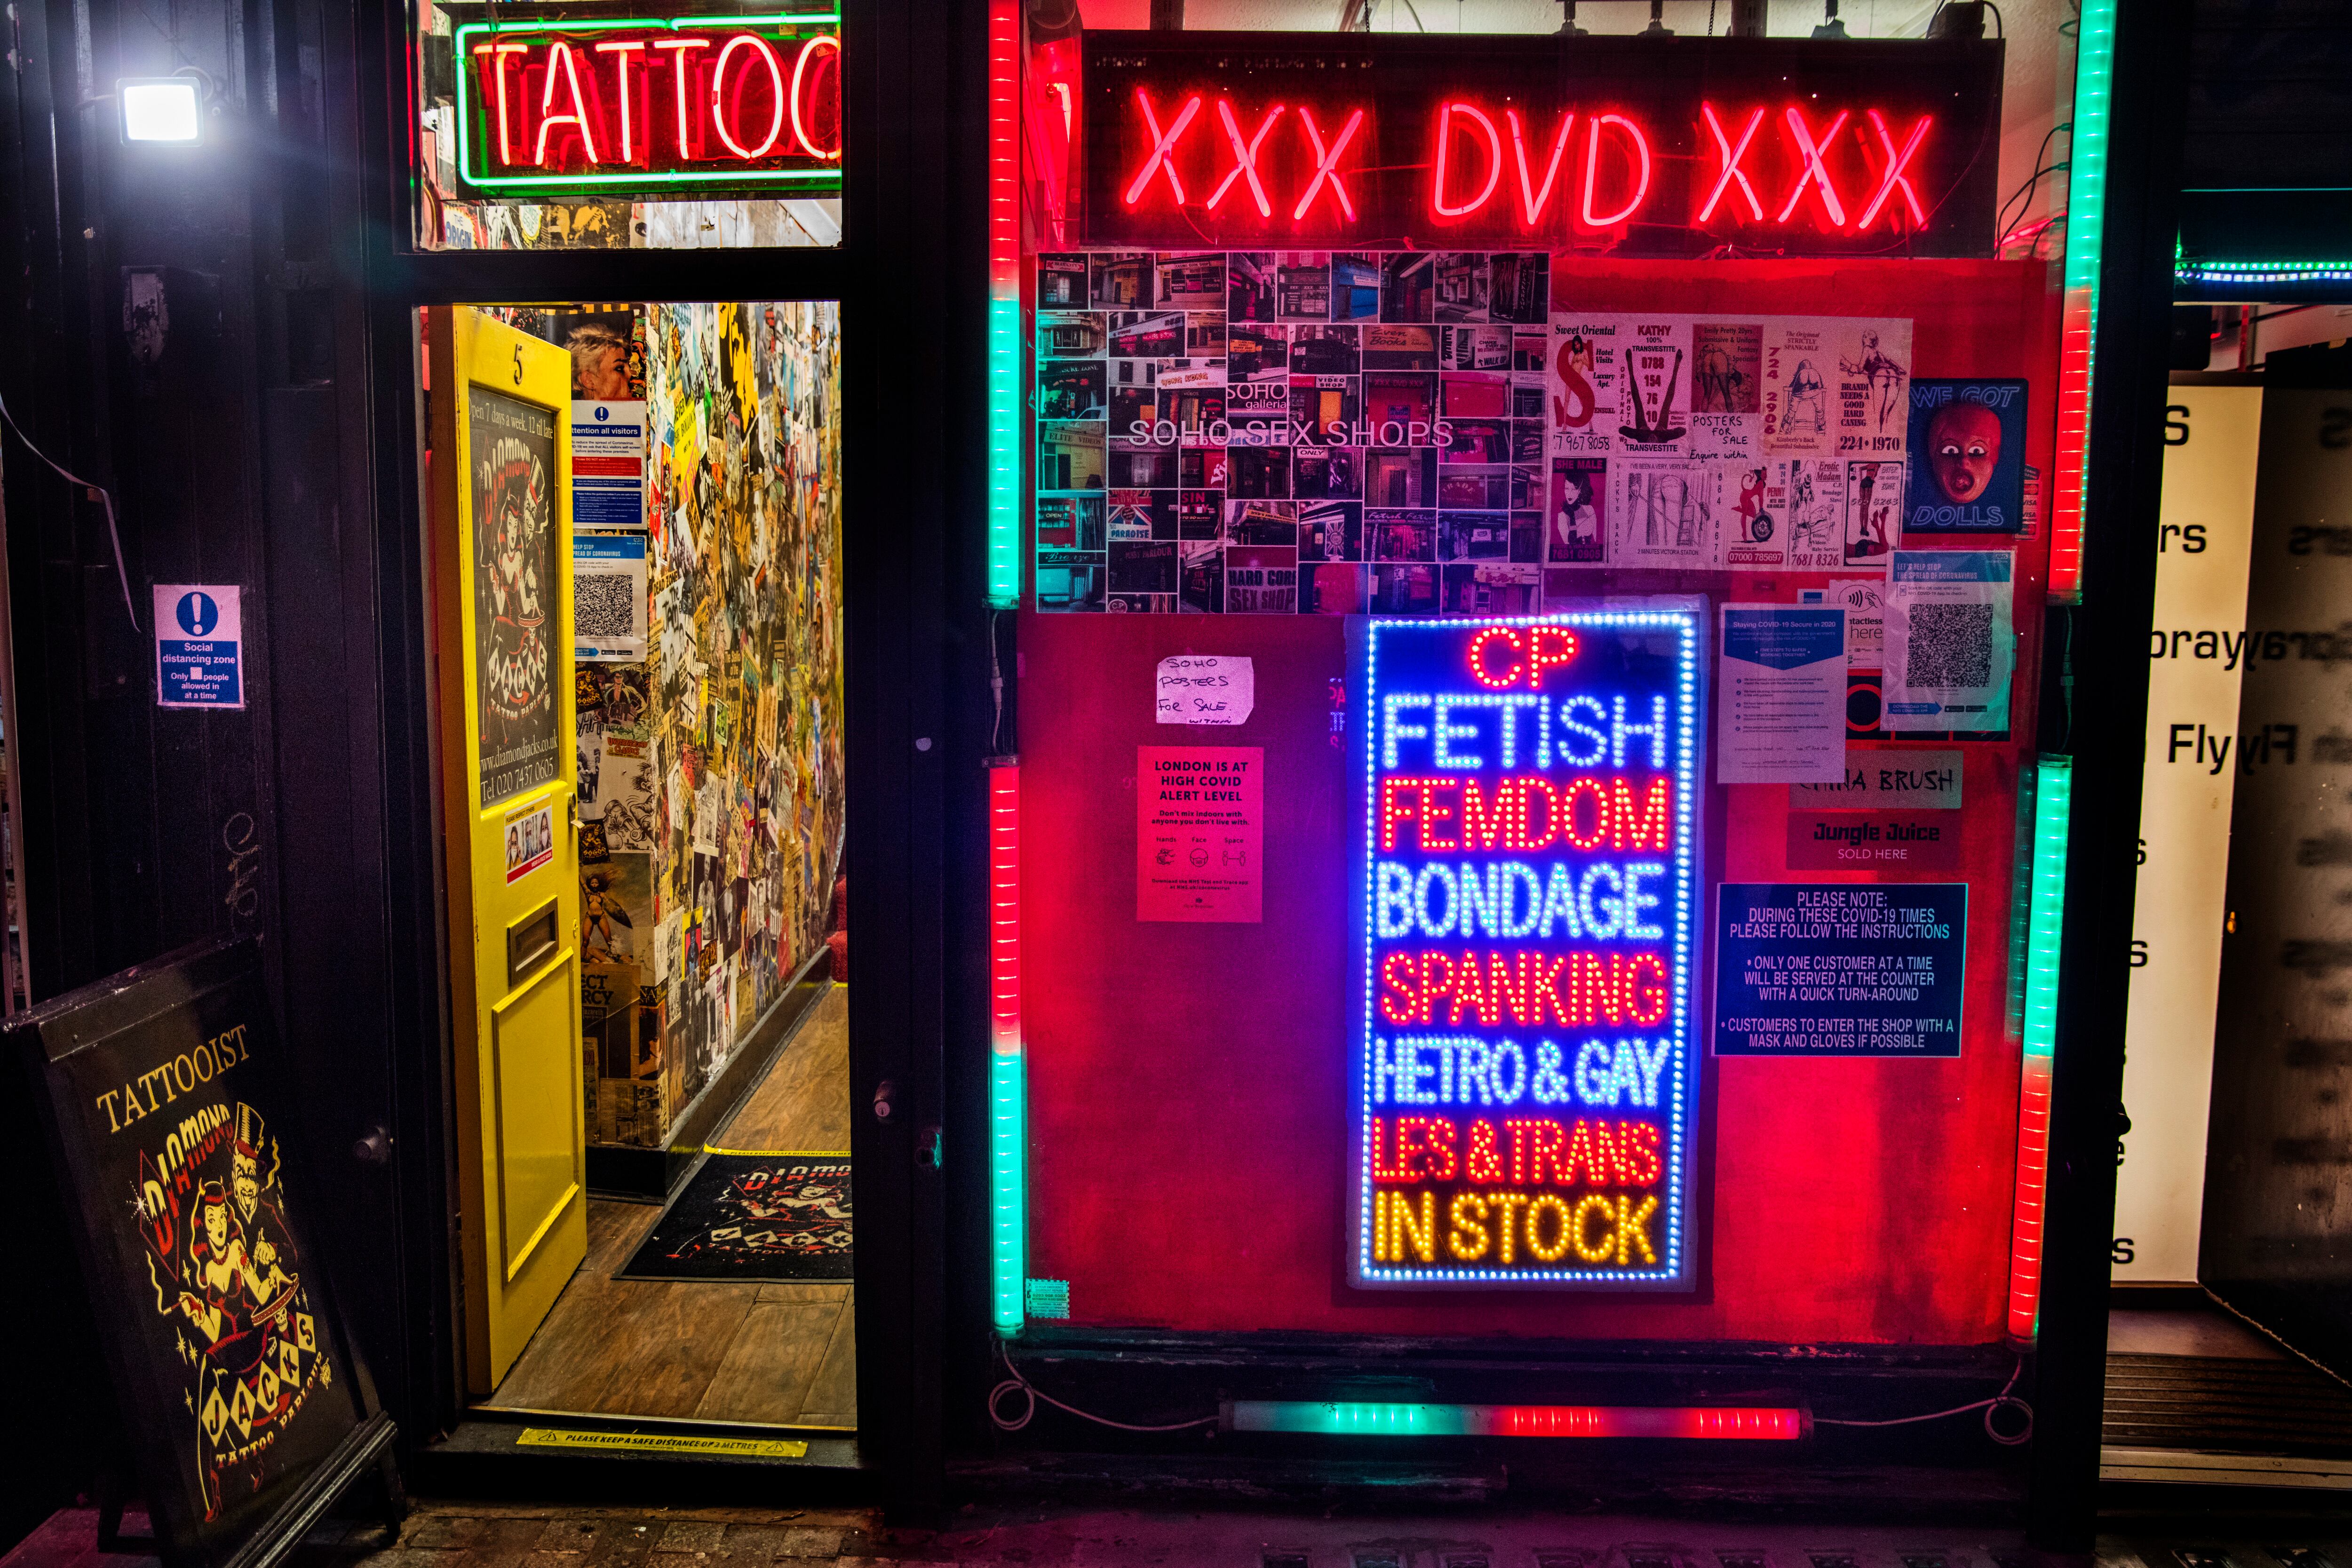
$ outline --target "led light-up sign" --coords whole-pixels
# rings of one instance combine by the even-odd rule
[[[1697,254],[1727,245],[1765,255],[1872,253],[1947,257],[1991,255],[2002,49],[2000,41],[1880,42],[1749,39],[1323,37],[1271,47],[1262,36],[1087,34],[1083,187],[1087,244],[1146,247],[1605,247],[1622,254]]]
[[[1501,621],[1364,620],[1351,623],[1350,666],[1362,702],[1357,756],[1355,933],[1363,995],[1352,1087],[1350,1275],[1361,1286],[1685,1289],[1696,1279],[1688,1198],[1700,1070],[1690,1018],[1697,884],[1704,610],[1673,600]]]
[[[837,14],[823,13],[584,20],[513,19],[462,26],[456,30],[458,174],[467,184],[495,194],[654,190],[772,190],[782,195],[828,195],[840,190],[842,67]]]

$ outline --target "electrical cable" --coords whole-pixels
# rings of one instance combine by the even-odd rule
[[[25,447],[54,471],[68,481],[97,493],[101,499],[106,514],[110,542],[127,613],[134,631],[139,629],[135,608],[121,547],[115,505],[110,490],[74,474],[47,456],[19,427],[7,409],[4,398],[0,398],[0,419]]]
[[[2042,158],[2047,154],[2050,144],[2056,135],[2063,132],[2071,134],[2074,123],[2071,120],[2064,121],[2055,121],[2046,132],[2042,142],[2038,144],[2033,163],[2039,166]]]
[[[2064,634],[2062,645],[2060,674],[2063,723],[2060,752],[2071,753],[2072,727],[2074,717],[2074,692],[2075,679],[2072,662],[2072,642],[2074,616],[2070,614],[2063,617]]]
[[[2026,214],[2031,208],[2032,193],[2038,183],[2046,176],[2071,169],[2071,161],[2061,161],[2037,170],[2023,187],[2004,204],[1997,217],[1996,231],[1996,249],[2025,232],[2023,226]],[[2012,206],[2016,208],[2018,227],[2011,226],[2009,216]]]
[[[1996,26],[1996,38],[2005,38],[2005,22],[1993,0],[1982,0],[1988,10],[1991,11]],[[1952,0],[1940,0],[1927,25],[1926,35],[1932,37],[1935,24]]]
[[[2010,228],[2009,214],[2011,207],[2018,205],[2021,199],[2029,204],[2032,191],[2041,180],[2050,174],[2070,167],[2070,161],[2045,165],[2042,162],[2048,153],[2051,142],[2060,132],[2071,132],[2073,127],[2070,121],[2053,123],[2039,145],[2032,160],[2033,171],[2021,186],[2001,204],[1997,211],[1995,231],[1997,235],[2006,235]],[[2021,210],[2020,222],[2024,217]]]
[[[998,1350],[1010,1376],[994,1386],[987,1397],[987,1408],[992,1421],[1001,1431],[1017,1431],[1026,1426],[1034,1415],[1035,1403],[1040,1399],[1070,1415],[1107,1427],[1136,1433],[1160,1433],[1182,1431],[1216,1423],[1220,1418],[1214,1415],[1181,1422],[1161,1425],[1139,1425],[1121,1422],[1080,1410],[1033,1387],[1011,1360],[1009,1351],[1000,1341]],[[999,1402],[1010,1391],[1019,1393],[1026,1402],[1018,1417],[1009,1418],[999,1412]]]
[[[2063,229],[2067,216],[2062,211],[2033,224],[2021,225],[2001,234],[1995,243],[1996,255],[2004,254],[2011,246],[2021,245],[2027,247],[2027,256],[2036,255],[2042,248],[2042,242],[2053,228]]]
[[[2000,1392],[1989,1398],[1927,1414],[1880,1420],[1866,1420],[1814,1418],[1813,1426],[1863,1428],[1878,1428],[1921,1423],[1979,1410],[1984,1412],[1982,1422],[1987,1436],[1997,1444],[2011,1447],[2021,1446],[2032,1440],[2035,1415],[2028,1402],[2011,1394],[2022,1371],[2022,1356],[2019,1357]],[[2023,1413],[2024,1426],[2015,1435],[2004,1435],[1993,1426],[1994,1411],[2011,1405]]]
[[[1008,612],[1001,609],[991,612],[989,625],[991,660],[990,680],[993,709],[989,751],[990,757],[1002,755],[1002,739],[1003,718],[1003,680],[1000,639],[1003,616]]]

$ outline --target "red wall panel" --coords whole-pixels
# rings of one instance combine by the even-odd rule
[[[1073,1323],[1208,1331],[1280,1330],[1358,1333],[1974,1344],[2000,1337],[2008,1254],[2019,1055],[2007,1021],[2018,763],[2031,755],[2046,535],[2019,545],[2012,742],[1965,742],[1962,869],[1922,877],[1970,884],[1964,1046],[1957,1060],[1708,1058],[1696,1192],[1704,1284],[1694,1295],[1631,1298],[1559,1291],[1360,1292],[1340,1284],[1349,1007],[1344,752],[1331,743],[1329,683],[1343,675],[1342,622],[1319,616],[1024,616],[1022,691],[1025,1030],[1031,1058],[1031,1273],[1069,1281]],[[1911,316],[1915,374],[2030,377],[2030,463],[2051,474],[2056,325],[2044,268],[2036,263],[1678,264],[1612,267],[1554,260],[1555,309]],[[1136,747],[1192,743],[1265,748],[1262,924],[1139,923],[1135,919]],[[1869,881],[1867,874],[1788,869],[1785,785],[1711,787],[1709,880]],[[1156,662],[1183,652],[1252,657],[1257,705],[1244,726],[1196,731],[1153,721]],[[1689,591],[1793,601],[1798,577],[1591,574],[1593,592]],[[1711,1035],[1712,948],[1702,950],[1698,1038]]]

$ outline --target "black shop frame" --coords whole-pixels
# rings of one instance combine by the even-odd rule
[[[2037,1543],[2060,1552],[2088,1552],[2094,1542],[2099,1480],[2117,1138],[2124,1123],[2121,1093],[2148,679],[2147,640],[2152,624],[2174,254],[2179,222],[2183,137],[2177,106],[2189,98],[2192,9],[2188,0],[2132,0],[2116,7],[2107,193],[2095,358],[2084,526],[2084,602],[2048,612],[2041,705],[2042,749],[2074,757],[2060,979],[2028,1526]]]
[[[858,1224],[858,1469],[854,1475],[753,1471],[703,1459],[648,1480],[668,1500],[685,1491],[746,1500],[784,1489],[925,1512],[941,1500],[950,1400],[976,1414],[984,1363],[983,1086],[976,1071],[985,1028],[983,773],[987,720],[983,436],[985,13],[981,5],[860,0],[843,8],[845,140],[843,242],[839,248],[435,252],[415,247],[407,159],[414,103],[404,8],[384,7],[355,39],[355,77],[375,116],[362,125],[366,277],[363,331],[371,357],[369,441],[378,530],[387,817],[411,826],[388,870],[413,1034],[403,1031],[394,1179],[409,1272],[401,1282],[409,1430],[446,1430],[460,1420],[446,938],[442,925],[426,614],[415,310],[425,305],[581,300],[837,300],[842,321],[848,847],[859,981],[849,1040]],[[499,1468],[412,1442],[422,1486],[609,1491],[622,1472],[583,1458]],[[887,1122],[867,1109],[887,1081],[898,1103]]]
[[[863,1260],[860,1466],[807,1484],[922,1509],[941,1492],[943,1431],[976,1426],[985,1370],[982,1056],[985,1037],[982,755],[988,710],[982,589],[985,15],[976,0],[855,0],[846,10],[847,244],[838,251],[423,254],[413,246],[411,6],[352,0],[24,0],[7,14],[9,69],[0,72],[0,268],[16,285],[0,311],[0,395],[24,436],[83,479],[69,483],[5,437],[9,641],[17,681],[7,769],[22,800],[26,947],[36,1003],[198,940],[257,934],[294,1078],[290,1127],[315,1157],[321,1244],[415,1479],[451,1489],[626,1494],[607,1460],[565,1458],[535,1475],[446,1453],[460,1422],[449,1034],[425,592],[416,307],[455,301],[821,298],[841,301],[845,351],[849,829],[862,984],[851,1044],[856,1103],[896,1082],[901,1116],[856,1125]],[[239,583],[246,592],[247,708],[239,713],[157,713],[144,610],[127,604],[149,582]],[[26,1527],[90,1482],[116,1434],[75,1369],[91,1364],[84,1320],[62,1290],[29,1305],[26,1331],[60,1353],[25,1369],[27,1401],[59,1413],[0,1520]],[[186,68],[218,110],[201,149],[126,150],[116,136],[112,82]],[[638,1494],[774,1497],[777,1470],[631,1463]],[[42,1190],[29,1137],[0,1136],[10,1189]],[[123,584],[98,490],[118,498]],[[920,1134],[940,1126],[943,1170]],[[36,1232],[62,1216],[35,1203]]]
[[[2186,0],[2132,0],[2116,6],[2084,530],[2084,602],[2046,607],[2039,748],[2074,760],[2039,1338],[2017,1387],[2034,1407],[2033,1439],[2014,1468],[2023,1523],[2038,1546],[2072,1554],[2090,1552],[2097,1521],[2112,1224],[2143,759],[2175,244],[2180,219],[2181,118],[2191,63],[2191,8]],[[1425,1373],[1432,1366],[1496,1380],[1485,1398],[1517,1398],[1528,1377],[1554,1370],[1507,1343],[1417,1341],[1401,1356],[1392,1342],[1308,1340],[1274,1332],[1198,1335],[1142,1329],[1121,1333],[1075,1331],[1041,1340],[1030,1353],[1053,1364],[1059,1394],[1087,1409],[1116,1410],[1147,1389],[1154,1419],[1169,1419],[1230,1393],[1244,1369],[1293,1398],[1323,1399],[1351,1378],[1367,1397],[1448,1398]],[[1093,1458],[1055,1457],[1057,1477],[1166,1490],[1187,1478],[1211,1497],[1232,1469],[1187,1468],[1176,1440],[1087,1433],[1061,1439]],[[1859,1507],[1935,1507],[1878,1496],[1858,1503],[1853,1474],[1824,1471],[1799,1479],[1759,1463],[1706,1472],[1706,1484],[1759,1509],[1794,1506],[1851,1513]],[[1542,1496],[1548,1462],[1558,1486],[1635,1507],[1680,1506],[1682,1496],[1642,1490],[1650,1473],[1671,1476],[1684,1460],[1674,1454],[1641,1455],[1642,1478],[1601,1472],[1528,1443],[1510,1468],[1516,1495]],[[1705,1372],[1706,1345],[1678,1362],[1648,1344],[1623,1377],[1631,1403],[1672,1403]],[[1370,1485],[1347,1461],[1432,1457],[1436,1446],[1373,1454],[1343,1439],[1315,1449],[1334,1463],[1303,1472],[1323,1486]],[[1622,1371],[1595,1354],[1579,1360],[1579,1373]],[[1915,1362],[1898,1373],[1922,1387],[1934,1369]],[[1044,1411],[1039,1426],[1072,1434],[1076,1425]],[[1149,1462],[1123,1462],[1150,1446]]]
[[[940,1500],[947,1452],[987,1444],[984,797],[990,626],[983,608],[985,16],[979,0],[855,0],[844,8],[848,76],[845,243],[839,251],[417,253],[412,246],[410,17],[362,0],[174,0],[168,40],[131,0],[25,0],[11,11],[12,70],[0,73],[0,260],[19,286],[0,333],[0,385],[16,419],[52,456],[127,498],[121,541],[133,580],[247,582],[258,620],[250,714],[191,733],[136,700],[150,655],[121,617],[98,505],[7,447],[9,618],[19,706],[9,763],[26,800],[27,921],[36,1001],[200,937],[260,929],[309,1134],[341,1235],[330,1256],[408,1461],[477,1489],[526,1485],[432,1455],[433,1439],[459,1421],[447,1001],[433,752],[415,308],[455,301],[833,298],[843,305],[851,823],[861,990],[851,1035],[860,1213],[860,1450],[877,1495],[917,1511]],[[2043,713],[2074,712],[2073,732],[2042,740],[2077,757],[2049,1212],[2032,1519],[2047,1543],[2087,1547],[2096,1489],[2108,1240],[2141,750],[2179,126],[2190,50],[2187,0],[2119,6],[2102,315],[2098,329],[2085,605],[2054,612]],[[233,38],[251,153],[176,190],[124,177],[100,101],[112,73],[166,72],[205,39]],[[125,270],[159,273],[179,324],[159,366],[139,366],[120,327]],[[706,1463],[646,1478],[666,1497],[773,1498],[776,1476]],[[621,1487],[572,1458],[526,1484],[537,1494]],[[905,1108],[887,1128],[861,1109],[887,1079]]]

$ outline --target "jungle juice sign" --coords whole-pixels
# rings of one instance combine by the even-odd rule
[[[1363,700],[1357,758],[1355,931],[1364,998],[1351,1086],[1350,1277],[1358,1286],[1682,1289],[1696,1279],[1688,1203],[1699,1076],[1691,1026],[1705,609],[1669,601],[1506,620],[1362,620],[1350,623],[1350,675]]]

